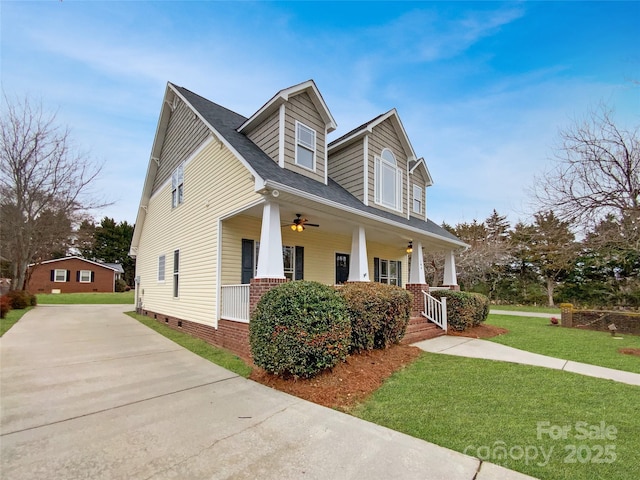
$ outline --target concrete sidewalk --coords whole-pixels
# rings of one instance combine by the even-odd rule
[[[238,376],[187,351],[122,313],[132,306],[96,305],[88,306],[37,306],[0,339],[1,378],[1,402],[0,434],[2,477],[16,480],[59,479],[234,479],[341,479],[358,478],[379,479],[516,480],[530,477],[279,392]]]
[[[485,340],[454,336],[442,336],[412,344],[428,352],[475,358],[504,361],[567,371],[593,377],[608,379],[628,384],[640,386],[640,374],[618,370],[587,364],[565,360],[529,352]]]

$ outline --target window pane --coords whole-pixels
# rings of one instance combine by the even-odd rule
[[[396,206],[396,175],[395,169],[383,164],[382,167],[382,203],[388,206],[395,208]]]
[[[381,156],[385,161],[390,163],[394,166],[396,166],[397,165],[395,157],[393,153],[388,149],[384,149],[382,152]]]
[[[66,280],[66,270],[60,270],[56,269],[55,272],[55,281],[58,282],[65,282]]]
[[[179,271],[179,250],[175,250],[174,253],[174,273],[180,272]]]
[[[315,150],[315,131],[306,127],[302,124],[298,124],[298,143],[303,145],[312,150]]]
[[[87,283],[91,281],[91,271],[85,270],[81,270],[80,273],[80,282],[85,283]]]
[[[389,277],[392,278],[397,278],[397,262],[395,261],[389,261]]]
[[[381,260],[380,263],[380,276],[383,277],[387,277],[388,275],[388,261],[386,260]]]
[[[165,255],[163,255],[158,257],[158,281],[164,281],[165,279]]]
[[[296,162],[300,165],[313,170],[313,151],[310,150],[300,145],[298,145],[297,149],[297,153]]]
[[[181,183],[178,187],[178,198],[177,200],[178,204],[184,203],[183,202],[183,186]]]

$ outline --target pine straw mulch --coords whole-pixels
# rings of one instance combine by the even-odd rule
[[[310,379],[296,379],[279,377],[268,373],[258,367],[254,368],[249,378],[262,384],[318,404],[343,411],[347,411],[362,401],[381,386],[383,382],[395,372],[416,360],[422,352],[419,348],[408,345],[395,345],[384,350],[374,350],[352,355],[332,369]],[[487,338],[506,333],[507,330],[489,325],[481,325],[462,332],[448,332],[449,335],[477,338]]]
[[[640,356],[640,348],[622,348],[618,350],[619,353],[636,356]]]

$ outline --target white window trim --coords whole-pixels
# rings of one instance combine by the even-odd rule
[[[172,185],[171,194],[172,204],[172,208],[176,208],[184,202],[184,162],[179,165],[175,169],[172,174]]]
[[[317,142],[317,132],[312,128],[302,123],[303,122],[295,121],[295,164],[300,167],[306,169],[310,171],[316,172],[317,156],[316,148]],[[298,146],[312,152],[312,166],[311,168],[298,162]],[[310,145],[302,141],[299,137],[299,130],[301,127],[306,129],[313,133],[313,146]]]
[[[55,269],[54,274],[54,283],[62,283],[67,282],[67,270],[65,269]],[[64,279],[60,280],[58,278],[58,272],[63,272],[63,275]]]
[[[158,284],[159,283],[165,283],[166,273],[166,254],[163,254],[158,256],[157,272],[157,276],[156,276]],[[160,278],[161,269],[160,268],[160,263],[161,259],[163,259],[162,272],[162,278]]]
[[[418,185],[414,184],[412,190],[413,198],[412,209],[413,213],[420,215],[423,213],[424,198],[423,197],[423,188]],[[419,208],[416,210],[416,202],[420,203],[419,204]]]
[[[391,150],[384,148],[380,155],[375,156],[374,178],[375,188],[375,196],[374,201],[376,204],[398,212],[402,212],[402,195],[403,191],[402,184],[402,169],[397,164],[397,158],[395,165],[387,161],[382,155],[382,154],[386,149],[392,154],[395,160],[395,156]],[[382,189],[383,183],[382,174],[383,168],[395,170],[395,186],[396,184],[395,206],[384,202]]]
[[[82,283],[91,283],[91,270],[80,270],[79,277],[79,282]],[[88,272],[88,278],[87,280],[83,280],[83,274],[87,274]]]
[[[180,287],[179,283],[180,275],[180,266],[181,260],[180,249],[175,249],[173,252],[173,263],[172,286],[172,294],[173,298],[178,299],[180,295]],[[176,265],[176,252],[178,257],[177,268]]]

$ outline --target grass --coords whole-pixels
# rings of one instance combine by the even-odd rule
[[[25,309],[11,310],[7,313],[5,318],[0,320],[0,337],[2,336],[21,319],[23,315],[34,307],[28,307]]]
[[[610,333],[552,326],[547,318],[519,317],[491,314],[485,323],[508,329],[510,333],[487,339],[494,342],[532,352],[559,358],[637,373],[640,373],[640,357],[618,353],[619,348],[640,348],[640,336],[618,334],[618,339],[611,337]]]
[[[415,363],[396,373],[364,403],[355,408],[351,413],[358,417],[455,450],[543,479],[640,479],[640,423],[637,416],[640,387],[550,369],[500,362],[424,353]],[[615,426],[616,432],[605,439],[582,439],[577,428],[586,426],[577,422],[585,422],[589,430],[603,424]],[[538,421],[554,427],[571,426],[566,438],[552,439],[548,433],[538,432]],[[500,459],[495,457],[499,446],[507,447],[506,458]],[[549,458],[547,465],[542,456],[542,448]],[[519,458],[522,452],[528,452],[528,457]]]
[[[556,314],[560,315],[560,308],[558,307],[535,306],[531,305],[491,305],[490,308],[496,310],[519,311],[523,312],[546,313]]]
[[[243,377],[247,378],[251,372],[251,367],[246,364],[242,359],[226,350],[213,346],[205,341],[191,336],[185,333],[174,330],[166,326],[151,318],[131,312],[126,313],[133,318],[162,335],[194,353],[210,361]]]
[[[38,304],[125,304],[134,304],[134,289],[128,292],[116,293],[71,293],[49,294],[36,294],[37,298]]]

